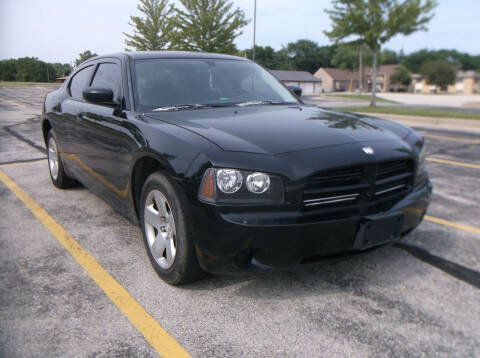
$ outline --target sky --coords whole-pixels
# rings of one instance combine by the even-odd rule
[[[32,56],[48,62],[71,63],[83,50],[90,50],[98,54],[104,54],[121,51],[125,49],[123,32],[132,33],[129,23],[129,15],[138,15],[136,0],[0,0],[0,59]],[[310,39],[322,45],[331,44],[322,31],[330,29],[330,21],[324,9],[331,8],[331,0],[257,0],[257,45],[265,46],[269,45],[277,49],[298,39]],[[389,41],[385,47],[397,51],[402,49],[407,54],[423,48],[434,49],[453,49],[480,56],[480,0],[437,0],[439,5],[435,11],[435,16],[428,26],[429,31],[415,33],[409,36],[398,36]],[[253,21],[243,29],[243,34],[236,39],[236,44],[239,49],[251,48],[253,35]],[[254,0],[234,0],[234,6],[241,8],[248,19],[253,19],[253,8]]]

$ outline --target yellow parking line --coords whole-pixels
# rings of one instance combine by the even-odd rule
[[[43,209],[11,179],[0,169],[0,181],[14,193],[35,216],[50,232],[53,236],[70,254],[104,292],[117,307],[128,319],[145,338],[161,357],[189,357],[189,355],[145,310],[100,264]]]
[[[458,166],[466,167],[480,170],[480,165],[476,164],[469,163],[456,161],[442,159],[429,157],[425,159],[428,161],[438,163],[451,165]]]
[[[454,228],[462,230],[468,232],[480,235],[480,228],[475,227],[446,220],[426,215],[424,218],[428,221],[439,224],[445,226]]]
[[[474,144],[480,144],[480,140],[471,139],[463,138],[448,136],[435,135],[429,134],[424,134],[422,131],[422,136],[428,138],[440,139],[447,140],[462,142]]]
[[[20,107],[21,108],[26,108],[26,106],[22,104],[5,98],[1,97],[0,96],[0,101],[2,101],[9,104]]]

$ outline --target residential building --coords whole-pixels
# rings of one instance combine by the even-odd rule
[[[322,87],[325,92],[334,92],[347,91],[351,92],[356,91],[359,87],[359,71],[355,71],[337,68],[321,68],[313,75],[322,79]],[[390,78],[394,71],[400,65],[380,65],[377,71],[377,91],[386,92],[390,91],[391,87]],[[365,68],[364,73],[364,89],[367,91],[371,91],[372,84],[373,70],[370,68]]]
[[[269,71],[282,82],[286,85],[292,85],[300,87],[302,90],[302,95],[316,95],[321,93],[322,85],[322,80],[314,76],[310,73],[306,71],[292,71],[274,70]]]
[[[456,81],[454,85],[448,86],[448,93],[458,93],[471,94],[480,92],[480,74],[475,71],[471,70],[469,71],[458,71],[456,77]]]
[[[451,93],[458,93],[467,94],[480,93],[480,74],[475,71],[472,70],[468,71],[458,71],[456,77],[455,84],[449,85],[446,92]],[[412,74],[412,83],[411,88],[413,92],[420,93],[432,93],[441,92],[441,90],[437,88],[437,86],[428,84],[421,74]]]
[[[325,68],[321,67],[314,75],[315,77],[321,79],[322,83],[322,92],[339,92],[346,91],[353,92],[359,88],[359,75],[358,71],[353,71],[344,69],[336,68]]]
[[[397,64],[392,64],[388,65],[382,65],[378,67],[377,74],[377,90],[381,92],[390,92],[392,88],[390,78],[391,76],[399,65]],[[371,91],[372,86],[373,70],[372,68],[366,68],[367,87],[367,91]]]

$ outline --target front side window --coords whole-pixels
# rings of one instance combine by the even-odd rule
[[[196,104],[200,105],[225,106],[253,102],[298,103],[297,99],[271,74],[259,66],[249,61],[237,60],[195,59],[153,59],[135,61],[135,94],[137,106],[140,111],[148,111],[162,107],[188,105]]]
[[[113,92],[113,96],[114,100],[119,101],[121,94],[122,83],[121,80],[121,70],[120,66],[114,63],[101,63],[98,67],[95,73],[93,80],[91,84],[92,87],[99,87],[111,89]]]
[[[85,88],[89,86],[89,82],[93,68],[93,66],[89,66],[82,69],[75,74],[70,83],[69,87],[71,96],[75,99],[79,100],[83,100],[83,95],[82,93]]]

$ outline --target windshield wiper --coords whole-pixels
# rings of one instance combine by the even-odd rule
[[[292,104],[296,104],[293,102],[289,102],[271,101],[247,101],[249,102],[244,102],[236,104],[236,106],[244,106],[263,105],[273,105]]]
[[[206,105],[200,104],[183,104],[181,105],[165,106],[159,107],[155,109],[151,110],[154,112],[159,111],[170,111],[174,110],[191,109],[195,109],[202,108],[206,107]]]

